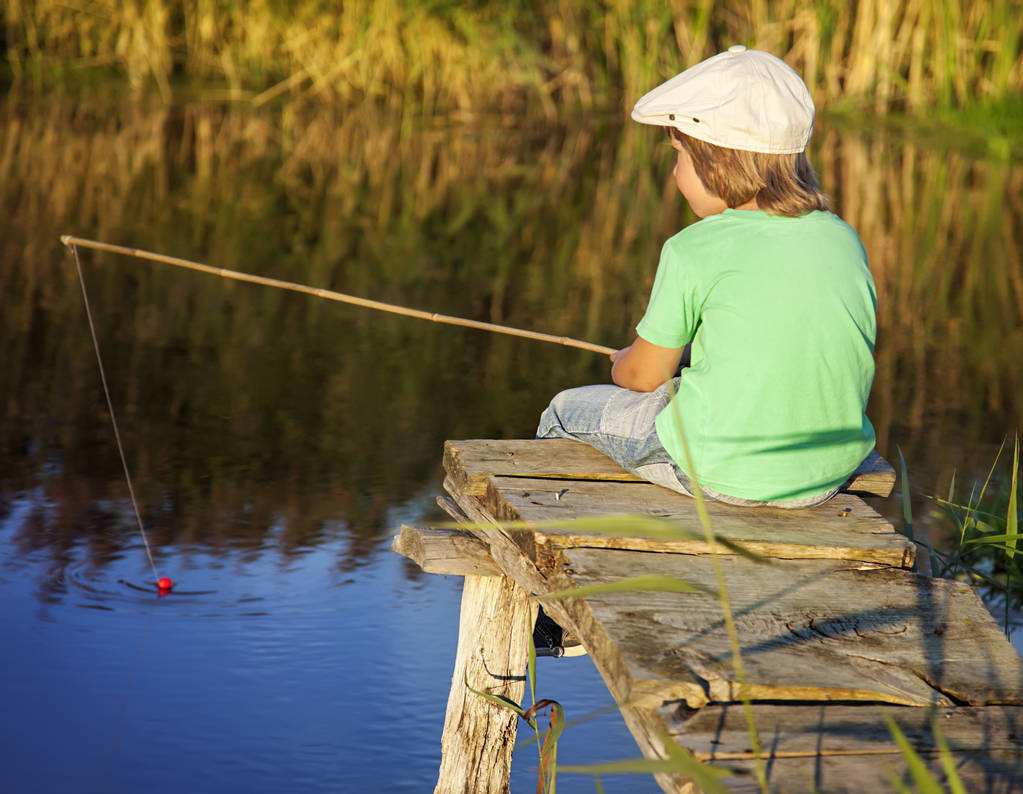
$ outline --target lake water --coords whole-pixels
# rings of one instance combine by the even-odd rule
[[[0,284],[3,288],[0,453],[0,624],[6,660],[0,689],[4,792],[133,792],[148,788],[196,792],[424,791],[432,788],[456,638],[460,581],[422,574],[387,549],[400,523],[440,520],[441,448],[445,438],[528,438],[550,396],[566,387],[607,380],[607,362],[594,354],[423,323],[89,252],[82,257],[123,439],[160,571],[180,582],[168,599],[135,589],[151,577],[126,494],[72,267],[57,238],[68,232],[422,308],[574,336],[609,345],[625,345],[644,306],[662,241],[692,219],[668,183],[669,147],[650,130],[601,120],[580,128],[506,124],[499,118],[468,122],[291,108],[262,111],[198,100],[168,107],[144,101],[11,98],[0,107]],[[824,122],[812,150],[826,190],[864,239],[880,293],[878,369],[870,410],[883,455],[909,461],[918,523],[943,541],[928,494],[946,494],[953,471],[962,499],[1023,417],[1023,168],[869,130],[838,129]],[[562,702],[571,721],[558,757],[565,763],[618,759],[638,754],[589,660],[540,660],[539,694]],[[532,791],[536,749],[524,746],[515,754],[513,790]],[[648,778],[611,778],[607,791],[657,791]],[[593,791],[589,779],[564,776],[559,791]],[[876,505],[895,520],[899,509],[892,498]]]

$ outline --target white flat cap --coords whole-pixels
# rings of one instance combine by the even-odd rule
[[[674,127],[690,136],[722,147],[768,153],[796,153],[804,151],[812,133],[814,106],[809,91],[797,73],[780,59],[768,53],[736,45],[682,72],[643,96],[636,104],[631,115],[634,120],[648,124]]]

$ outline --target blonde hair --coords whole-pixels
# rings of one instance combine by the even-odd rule
[[[674,128],[668,127],[669,135],[683,146],[690,156],[696,173],[706,189],[723,200],[728,207],[736,207],[755,198],[759,209],[774,214],[796,217],[814,210],[831,210],[830,198],[821,191],[819,181],[805,152],[790,154],[771,154],[720,147],[689,136]]]

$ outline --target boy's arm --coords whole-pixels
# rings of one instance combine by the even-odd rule
[[[682,357],[683,347],[669,348],[653,344],[638,336],[631,345],[612,354],[612,381],[620,387],[639,392],[650,392],[655,390],[676,374]]]

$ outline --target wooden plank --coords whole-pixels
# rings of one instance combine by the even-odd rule
[[[901,755],[879,756],[841,756],[798,758],[774,758],[766,764],[769,794],[863,794],[867,792],[894,792],[893,777],[912,791],[917,791]],[[1020,753],[1018,749],[959,754],[956,758],[956,768],[965,790],[971,794],[1020,794],[1023,790],[1023,781],[1019,775]],[[731,776],[722,781],[725,787],[735,794],[761,794],[750,761],[714,762],[745,774]],[[947,792],[946,776],[938,756],[928,755],[922,759]]]
[[[535,544],[558,548],[581,547],[670,552],[688,554],[733,553],[725,547],[705,543],[694,500],[652,484],[581,481],[572,482],[495,476],[490,479],[487,491],[479,501],[485,510],[497,519],[539,522],[620,514],[635,514],[669,519],[695,536],[671,539],[628,536],[627,530],[615,535],[586,533],[579,529],[545,527],[534,531]],[[707,505],[715,533],[761,555],[788,559],[842,559],[912,568],[915,551],[914,544],[896,531],[889,522],[858,497],[840,494],[824,505],[804,510],[788,510],[764,507],[752,509],[711,502]]]
[[[954,755],[1020,748],[1023,744],[1023,708],[1015,706],[956,707],[931,709],[880,705],[804,704],[795,705],[753,704],[752,711],[764,751],[774,758],[844,755],[879,755],[900,753],[885,722],[886,717],[893,718],[917,753],[930,754],[939,752],[932,728],[935,721]],[[670,734],[702,761],[752,759],[747,723],[741,704],[707,705],[693,713],[689,709],[666,706],[659,710]]]
[[[518,714],[493,704],[472,692],[467,687],[506,697],[519,704],[524,694],[526,660],[537,608],[513,581],[503,576],[471,576],[466,576],[462,597],[458,643],[441,744],[442,756],[435,794],[508,794],[511,756],[516,735]]]
[[[641,478],[622,469],[609,458],[586,444],[568,439],[526,440],[453,440],[445,442],[444,455],[445,469],[459,491],[471,496],[480,496],[485,492],[487,480],[492,476],[544,479],[642,482]],[[870,495],[889,496],[895,481],[895,471],[885,459],[877,455],[859,468],[842,489],[847,492]]]
[[[468,575],[491,576],[498,575],[500,571],[491,558],[487,545],[463,530],[402,525],[398,534],[393,538],[391,549],[417,563],[422,570],[428,573],[463,576]]]
[[[704,593],[627,592],[587,596],[572,600],[578,634],[597,666],[616,671],[617,698],[657,705],[666,700],[685,700],[690,707],[741,700],[870,701],[919,706],[960,704],[1023,704],[1023,663],[974,592],[963,584],[884,567],[862,570],[855,564],[831,560],[776,560],[759,564],[738,556],[708,557],[610,550],[566,549],[561,576],[579,587],[653,573],[675,577],[716,593],[713,560],[720,562],[736,622],[746,675],[745,688],[737,682],[718,598]]]

